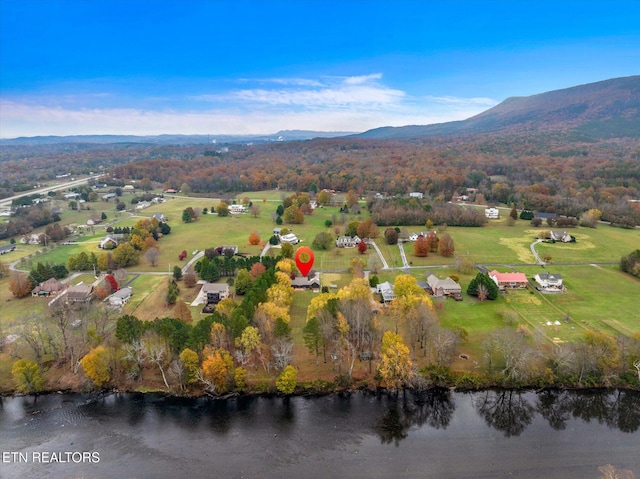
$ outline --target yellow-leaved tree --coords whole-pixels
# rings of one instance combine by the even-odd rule
[[[404,344],[400,335],[387,331],[382,338],[381,359],[378,368],[378,372],[381,379],[381,385],[390,391],[397,392],[407,384],[413,374],[412,366],[412,362],[410,358],[409,348]]]
[[[200,379],[204,383],[207,390],[213,394],[221,394],[227,391],[234,374],[233,360],[230,353],[223,349],[217,349],[209,351],[205,350],[206,357],[203,362]]]
[[[295,389],[297,382],[297,370],[291,365],[287,365],[283,370],[276,380],[276,386],[279,391],[284,394],[289,395],[293,393]]]
[[[82,358],[81,365],[87,377],[93,382],[95,386],[101,388],[110,380],[110,371],[108,354],[104,346],[100,345],[93,349]]]

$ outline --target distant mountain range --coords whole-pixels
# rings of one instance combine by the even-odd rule
[[[79,144],[106,144],[127,143],[164,145],[223,144],[254,144],[261,143],[306,140],[316,138],[333,138],[355,134],[351,132],[328,132],[297,130],[285,130],[269,135],[189,135],[168,134],[151,136],[121,135],[87,135],[23,137],[0,140],[0,144],[11,145]]]
[[[353,136],[357,138],[384,139],[414,139],[458,135],[467,135],[497,133],[526,133],[552,131],[574,132],[592,138],[631,137],[640,138],[640,75],[602,81],[525,97],[511,97],[492,108],[466,120],[421,126],[387,127],[378,128]]]
[[[465,120],[435,124],[376,128],[363,133],[292,130],[280,131],[270,135],[176,135],[139,136],[129,135],[92,135],[24,137],[0,141],[4,145],[89,144],[105,144],[128,143],[168,145],[217,144],[252,144],[343,137],[386,140],[416,139],[457,135],[497,134],[520,134],[543,132],[555,132],[576,133],[578,137],[598,139],[631,137],[640,139],[640,75],[597,82],[525,97],[510,97],[491,109]]]

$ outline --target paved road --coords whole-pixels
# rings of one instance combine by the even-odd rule
[[[88,177],[44,187],[31,190],[6,198],[0,199],[0,207],[6,207],[10,206],[13,200],[19,198],[30,195],[37,194],[45,194],[52,191],[62,190],[85,184],[91,179],[98,179],[103,175],[94,175]]]

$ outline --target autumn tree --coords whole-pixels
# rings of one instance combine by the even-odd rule
[[[366,242],[362,241],[359,243],[358,244],[357,249],[360,254],[364,254],[367,251],[368,247]]]
[[[252,232],[251,232],[248,238],[248,240],[250,245],[259,245],[261,240],[259,233],[255,231],[254,231]]]
[[[438,251],[439,238],[438,237],[436,233],[436,232],[431,229],[427,234],[426,237],[429,252],[434,252]]]
[[[398,236],[399,236],[398,232],[395,228],[391,227],[387,228],[386,228],[384,232],[385,242],[390,245],[394,245],[398,243]]]
[[[356,230],[357,234],[360,238],[374,238],[378,236],[378,228],[377,226],[370,217],[359,223]]]
[[[439,252],[442,256],[449,257],[453,256],[455,251],[454,242],[450,235],[444,232],[440,238],[438,245]]]
[[[119,267],[123,268],[134,265],[138,264],[139,260],[139,252],[132,246],[128,243],[120,243],[113,251],[113,260],[117,263]]]
[[[247,364],[253,362],[253,360],[257,354],[257,350],[262,346],[262,342],[258,328],[251,326],[247,326],[244,330],[239,338],[236,338],[236,358],[243,367]]]
[[[515,206],[514,205],[510,211],[509,216],[509,217],[513,219],[513,220],[517,220],[518,218],[518,214],[517,210]]]
[[[206,356],[202,363],[202,367],[199,376],[199,378],[209,393],[217,395],[225,393],[229,388],[231,380],[234,376],[233,360],[229,352],[223,349],[215,349],[206,352]]]
[[[295,367],[288,365],[283,370],[276,380],[276,386],[278,390],[285,395],[289,395],[293,393],[295,389],[297,382],[297,371]]]
[[[27,394],[38,392],[42,390],[44,386],[44,377],[40,368],[36,362],[20,359],[13,363],[11,372],[18,391]]]
[[[328,206],[331,202],[332,197],[332,193],[327,190],[323,190],[318,193],[317,198],[317,203],[320,205],[324,206]]]
[[[99,345],[84,356],[80,362],[86,375],[93,383],[96,387],[101,388],[110,380],[111,371],[110,371],[108,354],[104,346]]]
[[[414,243],[414,255],[418,257],[424,257],[428,256],[429,250],[429,245],[425,236],[420,235]]]
[[[9,289],[13,295],[17,298],[22,298],[27,296],[32,292],[33,286],[27,275],[16,271],[11,273],[9,281]]]
[[[401,336],[392,332],[386,331],[382,338],[381,357],[378,372],[380,377],[381,385],[388,390],[396,393],[407,384],[412,376],[412,362],[410,358],[409,349],[403,342]]]
[[[351,190],[347,191],[346,195],[346,199],[345,201],[347,206],[350,208],[358,204],[359,200],[359,196],[355,191],[351,189]]]
[[[300,224],[304,223],[304,215],[300,208],[295,205],[291,205],[284,210],[283,218],[286,223],[295,224]]]
[[[229,216],[230,212],[229,211],[229,206],[228,204],[224,202],[220,202],[216,207],[216,212],[220,217],[224,217]]]
[[[185,323],[192,323],[192,315],[191,311],[187,305],[184,301],[177,301],[173,311],[174,316],[179,319]]]

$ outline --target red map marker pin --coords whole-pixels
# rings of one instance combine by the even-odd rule
[[[313,252],[310,248],[306,247],[301,247],[296,251],[295,258],[296,264],[298,268],[302,275],[306,277],[310,271],[313,265],[314,261],[314,256]]]

